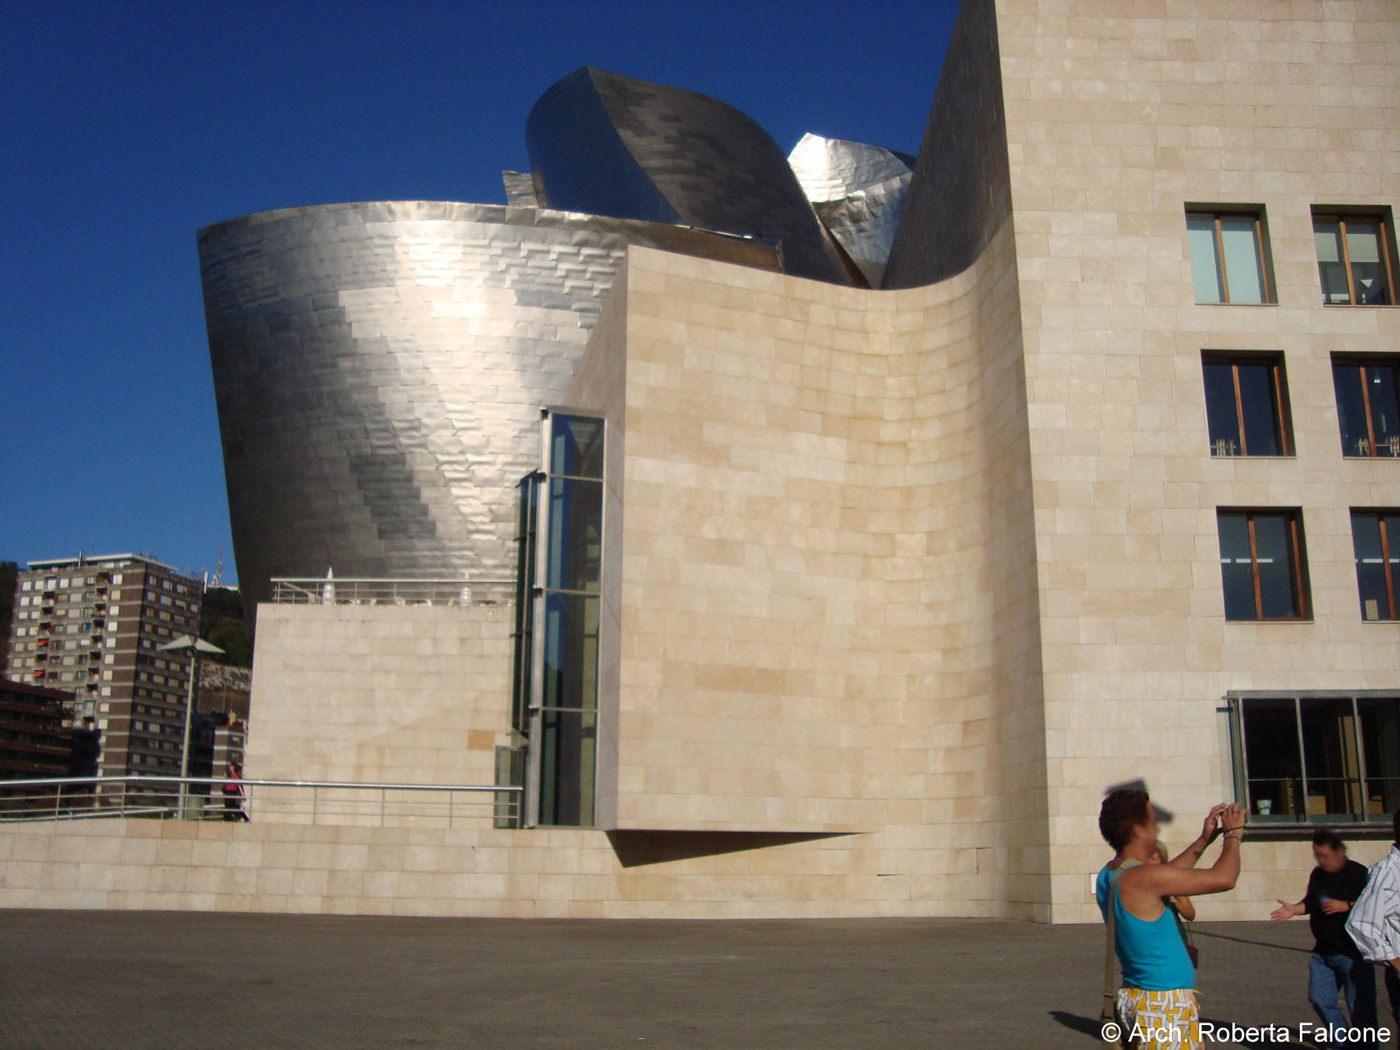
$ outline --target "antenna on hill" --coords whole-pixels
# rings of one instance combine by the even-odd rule
[[[219,552],[218,561],[212,584],[215,587],[222,587],[223,552],[222,547]]]

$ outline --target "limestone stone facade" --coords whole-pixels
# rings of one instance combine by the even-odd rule
[[[633,245],[603,307],[565,405],[607,419],[596,826],[542,829],[138,825],[7,827],[0,834],[0,904],[518,915],[677,916],[999,916],[1054,922],[1097,921],[1089,877],[1108,858],[1095,821],[1105,787],[1140,778],[1177,818],[1165,839],[1184,846],[1203,811],[1236,791],[1226,696],[1241,691],[1400,690],[1400,624],[1360,618],[1349,509],[1400,506],[1400,460],[1343,457],[1330,355],[1400,352],[1400,309],[1323,306],[1311,220],[1313,206],[1391,209],[1400,204],[1400,6],[1384,0],[965,0],[882,289],[862,290]],[[509,741],[509,610],[262,607],[247,774],[464,784],[490,777],[490,748]],[[1217,516],[1219,507],[1297,508],[1304,522],[1310,611],[1296,623],[1226,622]],[[1201,358],[1208,351],[1269,351],[1285,359],[1294,455],[1268,458],[1211,456]],[[1186,210],[1211,206],[1262,211],[1275,301],[1260,306],[1195,303]],[[1297,896],[1311,864],[1306,840],[1247,840],[1238,889],[1197,903],[1203,920],[1263,918],[1276,898]],[[1388,844],[1357,840],[1352,856],[1372,863]]]
[[[510,606],[278,605],[259,606],[252,707],[258,730],[249,734],[246,763],[249,776],[260,779],[468,785],[494,783],[494,747],[508,743],[509,715],[502,699],[510,695]]]

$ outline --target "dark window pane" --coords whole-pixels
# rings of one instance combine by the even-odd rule
[[[550,455],[550,473],[582,477],[603,478],[604,420],[589,417],[554,415],[551,420],[552,445]]]
[[[601,482],[555,478],[550,481],[548,529],[549,535],[546,588],[553,589],[598,591],[600,577],[603,486]]]
[[[517,731],[525,732],[527,728],[527,714],[531,689],[531,670],[533,658],[533,592],[535,569],[536,538],[535,531],[539,484],[537,476],[531,475],[520,482],[519,528],[516,592],[516,619],[514,659],[514,697],[512,724]]]
[[[1347,221],[1346,239],[1352,271],[1353,282],[1358,303],[1370,305],[1384,305],[1390,302],[1389,290],[1381,253],[1380,225],[1377,221],[1358,218]]]
[[[1223,456],[1236,456],[1242,454],[1234,382],[1233,367],[1229,362],[1209,361],[1204,364],[1205,391],[1209,432],[1212,455]]]
[[[1367,771],[1366,810],[1367,819],[1383,821],[1400,809],[1400,698],[1358,698]]]
[[[1223,299],[1223,288],[1221,283],[1215,231],[1215,220],[1212,214],[1189,213],[1187,217],[1189,249],[1195,299],[1196,303],[1220,303]]]
[[[1355,513],[1351,516],[1357,577],[1363,619],[1368,620],[1390,619],[1390,612],[1380,528],[1380,516],[1373,514]]]
[[[572,708],[595,709],[597,697],[599,598],[548,592],[545,597],[544,626],[544,678],[541,703],[544,708]]]
[[[597,725],[595,713],[545,710],[541,716],[539,823],[543,825],[585,826],[593,824]]]
[[[1342,246],[1341,224],[1335,219],[1316,219],[1314,223],[1320,275],[1325,305],[1350,304],[1350,298]]]
[[[1338,412],[1341,439],[1344,456],[1370,456],[1370,448],[1360,367],[1352,362],[1334,363],[1333,369],[1334,387]]]
[[[1400,512],[1388,511],[1380,515],[1385,527],[1386,536],[1388,547],[1388,570],[1392,581],[1397,587],[1397,604],[1400,604]]]
[[[1254,582],[1246,515],[1241,514],[1220,514],[1219,519],[1222,571],[1226,620],[1252,620],[1257,619],[1254,594]]]
[[[1386,364],[1373,364],[1366,368],[1366,385],[1375,440],[1375,454],[1381,456],[1400,456],[1400,398],[1397,394],[1396,367]]]
[[[1249,801],[1254,817],[1265,819],[1297,819],[1303,817],[1302,772],[1295,707],[1293,700],[1250,700],[1243,703],[1244,739]]]
[[[1359,817],[1362,812],[1359,757],[1352,701],[1348,699],[1305,699],[1300,702],[1307,781],[1307,811],[1311,817],[1324,820],[1340,817]]]
[[[1250,456],[1275,456],[1283,453],[1280,445],[1275,393],[1274,368],[1273,363],[1242,363],[1238,365],[1241,404],[1245,422],[1245,447]]]
[[[1264,619],[1293,618],[1301,615],[1298,600],[1296,583],[1297,575],[1293,556],[1290,520],[1285,515],[1259,514],[1254,516],[1255,538],[1262,611]]]
[[[1263,268],[1257,233],[1257,220],[1253,215],[1221,216],[1221,236],[1225,260],[1226,280],[1229,302],[1233,304],[1257,304],[1265,302],[1264,290],[1265,286]]]

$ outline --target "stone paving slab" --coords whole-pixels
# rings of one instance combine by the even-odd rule
[[[1103,928],[955,920],[762,921],[708,922],[429,919],[134,912],[0,911],[0,1050],[381,1050],[385,1048],[792,1048],[798,1050],[940,1047],[1093,1050],[1097,1037]],[[1249,1026],[1314,1020],[1306,1001],[1307,926],[1298,923],[1216,924],[1198,928],[1204,1015]]]

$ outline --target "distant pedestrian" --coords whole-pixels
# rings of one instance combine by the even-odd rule
[[[225,775],[226,782],[223,787],[225,811],[224,820],[248,822],[250,817],[242,809],[243,799],[242,772],[241,763],[231,762],[226,766]]]
[[[1315,943],[1310,960],[1309,1000],[1321,1021],[1339,1037],[1327,1044],[1336,1048],[1358,1040],[1355,1031],[1348,1041],[1341,1035],[1349,1029],[1375,1028],[1377,1021],[1376,992],[1374,966],[1365,960],[1346,929],[1347,917],[1367,884],[1367,868],[1348,858],[1344,841],[1335,831],[1320,828],[1312,837],[1315,866],[1309,878],[1304,898],[1295,903],[1280,900],[1270,918],[1281,922],[1307,913]],[[1345,998],[1350,1019],[1350,1026],[1339,1006],[1339,993]]]
[[[1389,853],[1370,870],[1367,884],[1351,910],[1345,929],[1363,956],[1369,961],[1383,964],[1385,968],[1385,982],[1395,1023],[1392,1035],[1400,1042],[1400,809],[1394,815],[1394,843]]]
[[[1149,863],[1156,850],[1159,829],[1156,813],[1145,790],[1119,789],[1105,797],[1099,817],[1100,832],[1116,853],[1097,877],[1097,900],[1112,933],[1112,946],[1121,965],[1123,982],[1110,1004],[1124,1044],[1145,1050],[1202,1050],[1196,989],[1196,972],[1168,898],[1224,892],[1234,888],[1240,869],[1239,844],[1244,835],[1245,810],[1237,804],[1217,804],[1204,819],[1201,835],[1182,854],[1164,864]],[[1216,834],[1217,826],[1224,829],[1222,853],[1212,869],[1193,870]]]

